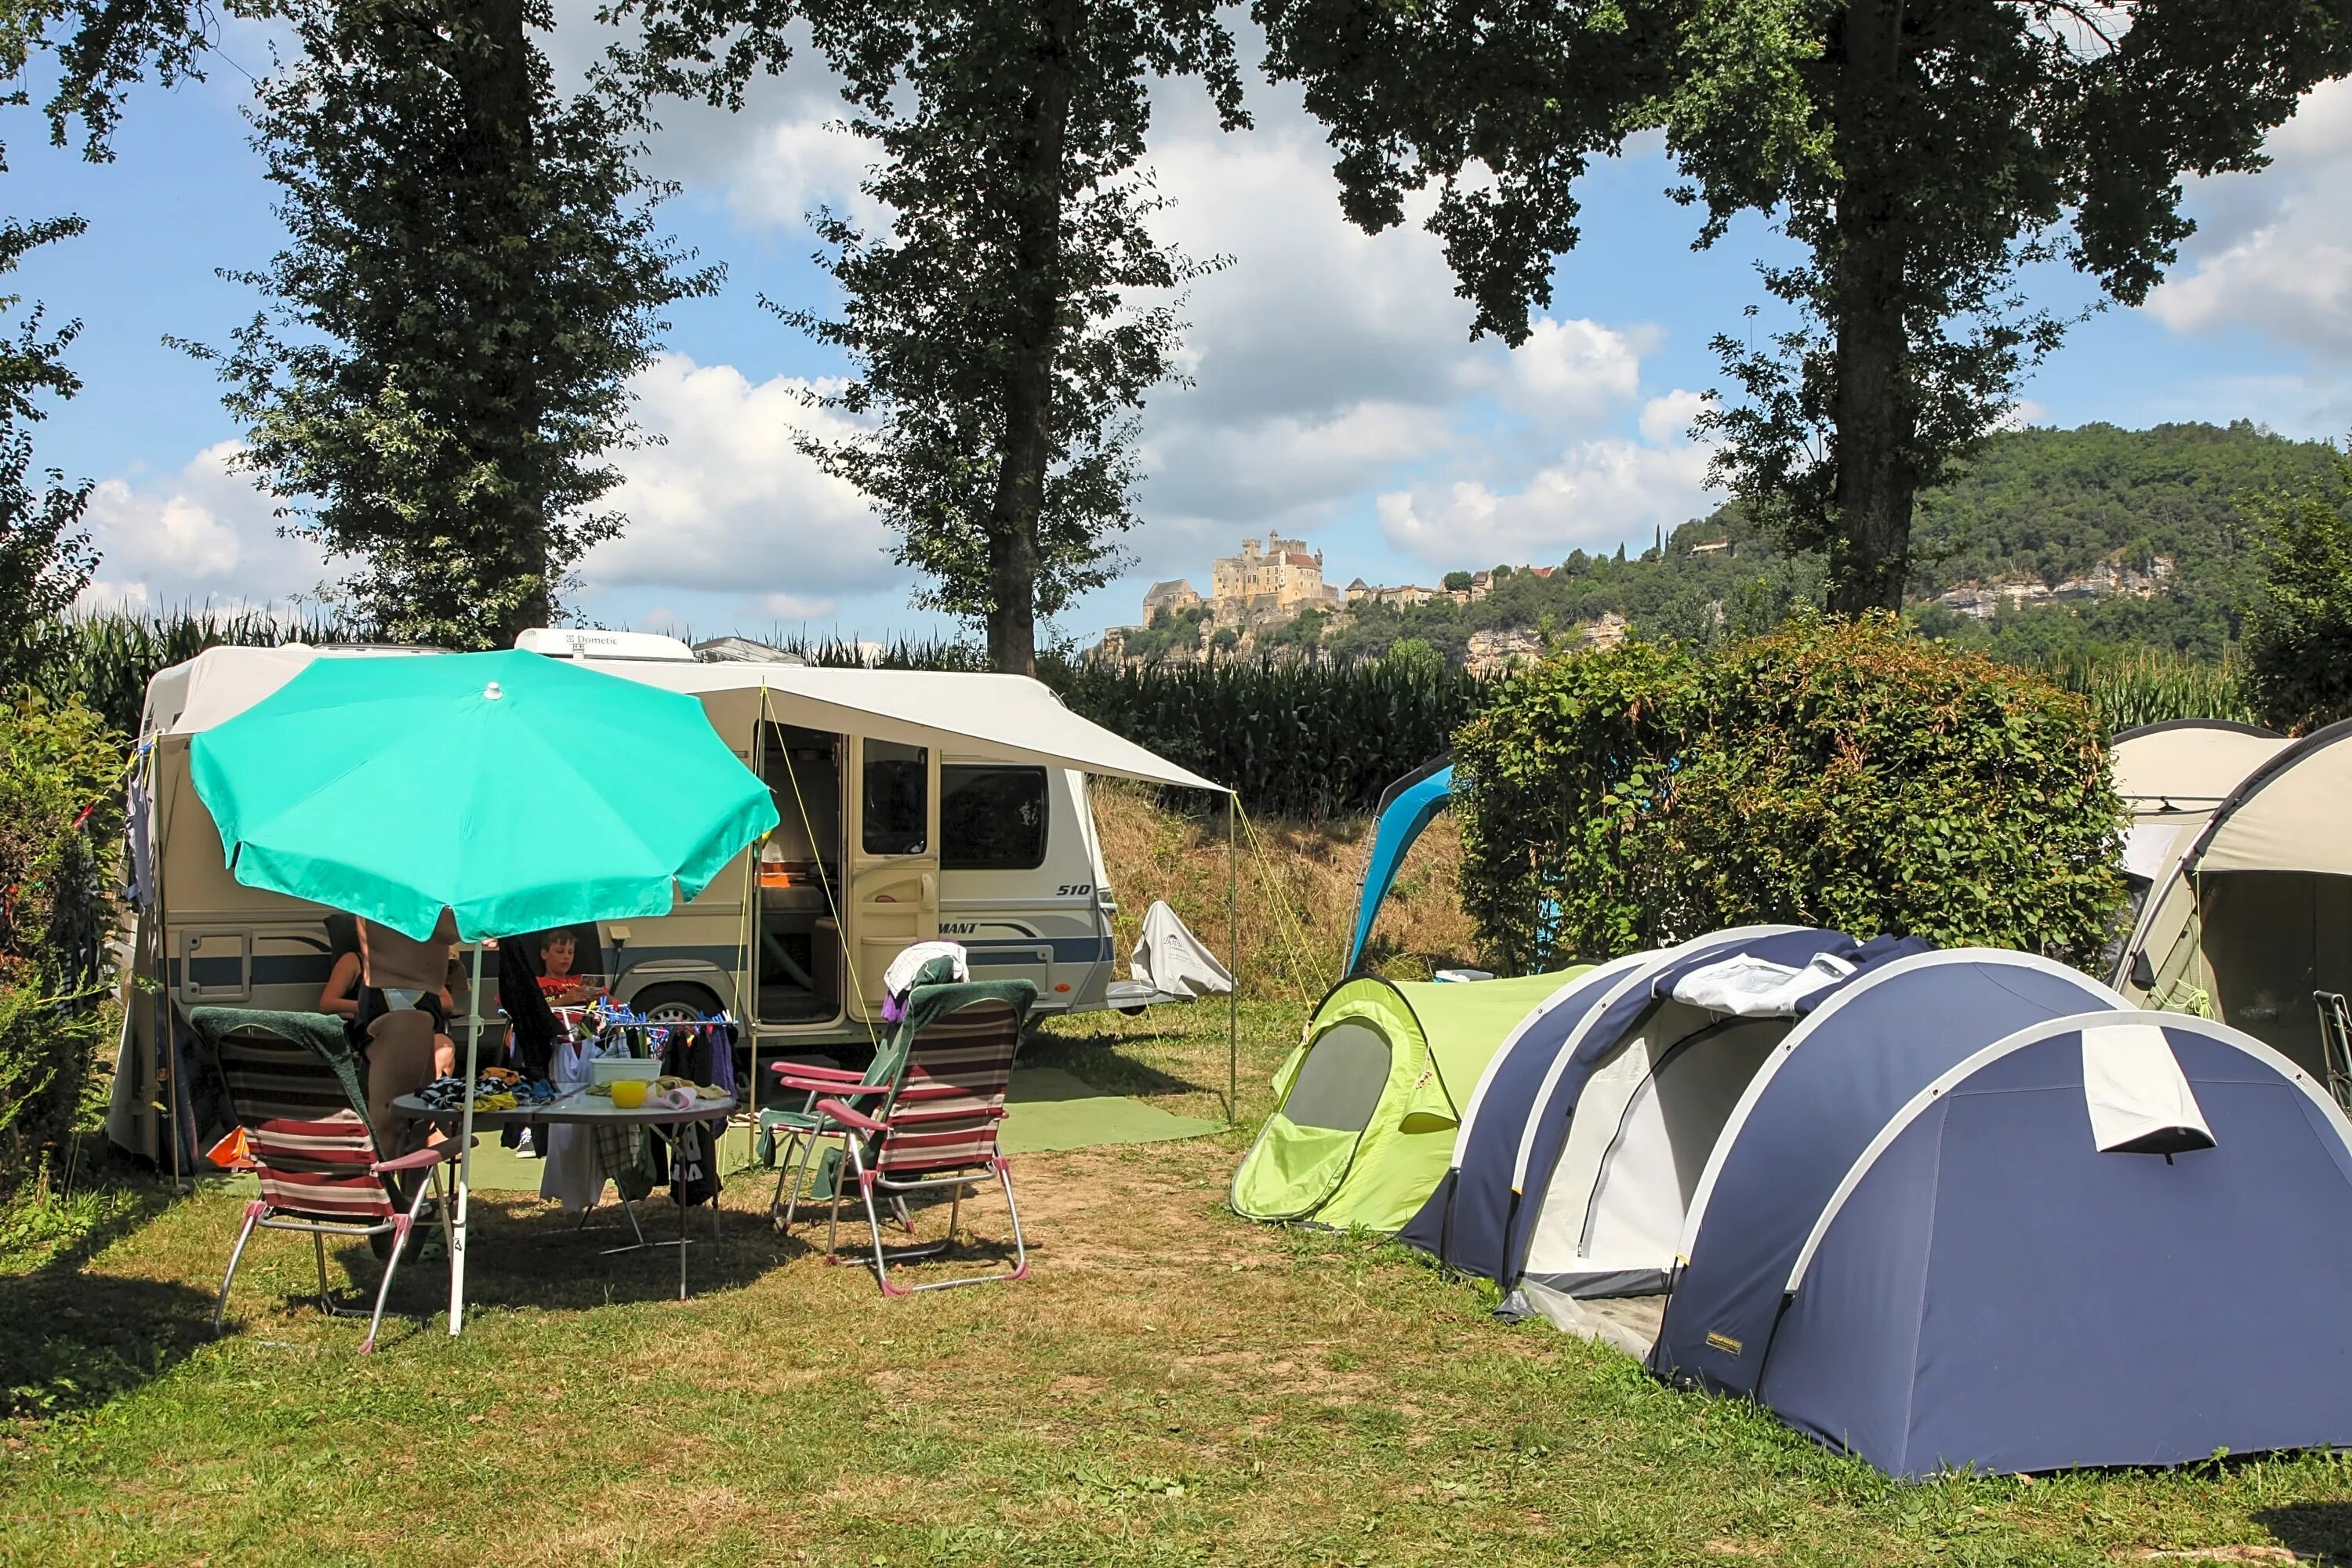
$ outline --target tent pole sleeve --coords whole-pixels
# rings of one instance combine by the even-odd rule
[[[1238,940],[1237,862],[1235,830],[1238,794],[1227,793],[1226,830],[1228,855],[1228,950],[1234,983],[1228,991],[1228,1065],[1227,1119],[1230,1123],[1237,1120],[1238,994],[1241,970]]]
[[[478,1046],[481,1018],[482,948],[477,940],[471,961],[471,984],[468,989],[465,1078],[466,1086],[462,1117],[454,1227],[450,1238],[450,1291],[447,1331],[453,1338],[462,1331],[465,1267],[467,1245],[467,1213]]]

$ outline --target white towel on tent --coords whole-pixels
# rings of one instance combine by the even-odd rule
[[[1193,998],[1232,992],[1233,975],[1182,922],[1166,902],[1155,900],[1147,911],[1139,941],[1130,956],[1131,977],[1164,995]]]
[[[1714,1012],[1742,1017],[1786,1017],[1795,1016],[1798,1004],[1813,993],[1836,984],[1854,972],[1855,964],[1828,953],[1818,953],[1803,970],[1743,953],[1689,972],[1673,985],[1673,999]]]

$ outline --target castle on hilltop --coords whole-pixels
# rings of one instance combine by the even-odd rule
[[[1181,616],[1206,605],[1212,626],[1246,631],[1288,622],[1306,609],[1335,609],[1344,602],[1340,591],[1323,583],[1323,553],[1310,550],[1305,541],[1283,539],[1270,531],[1264,540],[1244,539],[1237,554],[1212,560],[1211,594],[1205,600],[1185,578],[1159,582],[1147,590],[1142,605],[1143,625],[1150,627],[1168,616]]]
[[[1376,608],[1410,609],[1444,599],[1466,605],[1484,600],[1512,567],[1447,574],[1441,587],[1370,585],[1359,576],[1344,588],[1324,583],[1324,553],[1270,531],[1263,540],[1244,538],[1236,554],[1213,559],[1210,596],[1203,597],[1186,578],[1154,582],[1143,595],[1141,625],[1108,627],[1093,657],[1115,660],[1150,659],[1192,664],[1227,651],[1247,657],[1260,649],[1312,647],[1319,644],[1322,626],[1310,624],[1303,638],[1296,624],[1307,612],[1345,615]],[[1495,643],[1496,633],[1484,629],[1472,636],[1471,663],[1499,668],[1528,651],[1517,642],[1483,650],[1475,646],[1481,637]],[[1551,575],[1552,566],[1526,566],[1516,569],[1539,577]]]

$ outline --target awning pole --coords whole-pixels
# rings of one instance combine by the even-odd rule
[[[1235,831],[1237,794],[1228,792],[1226,819],[1228,851],[1228,908],[1229,921],[1228,949],[1233,983],[1228,991],[1228,1066],[1227,1122],[1237,1121],[1238,994],[1241,969],[1238,939],[1237,863]]]
[[[454,1338],[462,1331],[465,1265],[467,1239],[467,1215],[479,1032],[483,949],[478,939],[474,945],[471,964],[471,981],[467,999],[467,1031],[460,1153],[458,1161],[454,1226],[450,1238],[450,1273],[449,1334]]]

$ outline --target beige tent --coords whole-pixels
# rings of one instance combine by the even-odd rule
[[[2154,884],[2179,858],[2216,808],[2241,783],[2292,742],[2273,731],[2221,720],[2181,720],[2129,730],[2117,735],[2110,753],[2116,785],[2133,816],[2125,852],[2125,868],[2143,884]]]
[[[2133,934],[2119,957],[2114,984],[2135,1003],[2215,1016],[2266,1042],[2318,1079],[2327,1076],[2315,992],[2352,992],[2352,723],[2341,723],[2295,741],[2204,724],[2172,726],[2151,737],[2162,745],[2124,760],[2133,736],[2118,738],[2117,782],[2134,799],[2136,823],[2168,826],[2177,841],[2156,871]],[[2163,775],[2155,764],[2168,749],[2176,771]]]

